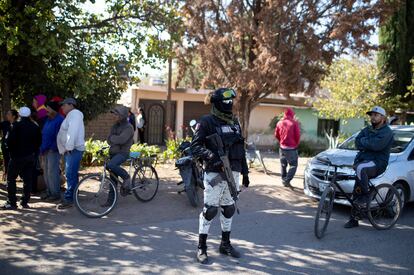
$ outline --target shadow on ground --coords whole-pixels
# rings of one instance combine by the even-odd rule
[[[409,259],[404,259],[385,253],[379,253],[374,244],[386,251],[398,249],[413,249],[408,242],[401,244],[401,239],[411,240],[414,229],[411,216],[414,209],[413,205],[409,205],[397,226],[390,231],[377,231],[365,222],[358,228],[348,231],[342,228],[349,211],[348,207],[336,207],[326,237],[318,241],[313,235],[313,222],[316,203],[304,196],[297,183],[294,189],[283,188],[277,178],[253,171],[251,177],[252,186],[240,195],[239,207],[242,213],[234,218],[233,243],[245,254],[238,260],[219,256],[218,251],[220,230],[217,219],[213,225],[209,241],[209,254],[213,262],[206,266],[197,264],[194,257],[198,235],[198,215],[202,207],[192,208],[184,194],[176,194],[182,187],[175,185],[179,180],[178,174],[167,166],[158,168],[161,180],[159,192],[153,201],[147,203],[137,202],[133,196],[121,198],[115,210],[103,219],[90,219],[83,216],[74,208],[63,211],[56,210],[53,204],[43,203],[34,198],[33,208],[0,213],[0,269],[7,274],[61,274],[84,273],[92,274],[181,273],[227,273],[231,271],[248,274],[259,273],[318,274],[326,272],[331,274],[354,273],[395,274],[410,273]],[[5,190],[0,188],[0,202],[5,201]]]

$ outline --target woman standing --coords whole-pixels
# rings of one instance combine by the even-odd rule
[[[1,148],[3,156],[3,163],[4,167],[3,180],[5,180],[7,175],[8,164],[10,159],[9,151],[7,145],[7,139],[10,131],[14,122],[16,122],[18,118],[18,113],[16,110],[12,109],[6,113],[6,120],[2,122],[1,123],[2,138],[1,143]]]

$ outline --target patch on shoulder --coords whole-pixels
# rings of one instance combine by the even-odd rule
[[[197,123],[195,127],[195,131],[198,131],[200,128],[200,123]]]

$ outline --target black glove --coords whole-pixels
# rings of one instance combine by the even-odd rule
[[[248,187],[250,183],[249,179],[248,174],[244,174],[246,175],[243,175],[242,185],[247,188]]]

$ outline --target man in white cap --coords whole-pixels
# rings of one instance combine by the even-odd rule
[[[23,195],[21,198],[21,206],[24,208],[30,208],[28,204],[33,181],[32,173],[35,163],[35,155],[39,150],[41,143],[41,133],[40,129],[30,118],[31,112],[28,107],[23,107],[19,109],[19,113],[21,120],[15,123],[9,135],[8,142],[8,146],[10,153],[10,160],[8,169],[7,182],[8,200],[3,207],[4,210],[12,210],[17,208],[16,189],[16,179],[19,174],[23,178]]]
[[[393,133],[387,123],[387,119],[385,110],[382,107],[376,106],[366,114],[370,116],[371,125],[363,129],[358,135],[355,140],[356,147],[359,151],[354,161],[354,167],[356,171],[356,178],[354,190],[355,202],[362,207],[365,207],[368,201],[369,189],[369,179],[374,178],[383,173],[386,169],[389,159],[391,146],[393,142]],[[344,228],[350,228],[358,226],[358,218],[353,215],[351,210],[351,219],[345,224]]]

